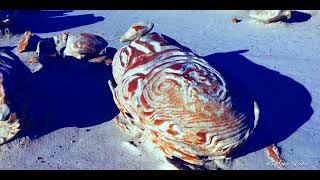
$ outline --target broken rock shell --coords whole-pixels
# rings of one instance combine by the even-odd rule
[[[19,41],[17,49],[17,52],[21,53],[27,51],[31,51],[29,50],[33,51],[37,49],[36,48],[37,43],[42,39],[38,36],[31,33],[33,32],[29,31],[26,31],[22,36]]]
[[[140,22],[133,24],[125,34],[121,37],[120,41],[123,42],[132,41],[140,37],[145,35],[151,31],[153,29],[154,25],[153,23],[149,22]]]
[[[29,43],[29,41],[31,37],[32,34],[31,31],[26,31],[22,36],[20,40],[19,41],[17,49],[17,51],[21,53],[22,52],[26,50]]]
[[[82,59],[90,55],[95,56],[99,55],[100,53],[108,44],[102,37],[92,34],[86,33],[82,33],[78,35],[73,34],[69,34],[67,40],[66,47],[64,51],[64,56],[70,56],[74,57],[78,59]]]
[[[290,19],[291,17],[291,10],[249,10],[249,16],[258,20],[266,24],[272,23],[280,21],[284,19]]]

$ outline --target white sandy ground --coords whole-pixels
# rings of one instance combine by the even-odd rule
[[[120,48],[123,44],[118,41],[119,37],[125,32],[132,23],[139,21],[150,21],[155,23],[154,31],[161,33],[173,38],[181,44],[189,48],[199,55],[204,56],[220,52],[228,52],[248,49],[249,51],[243,54],[247,58],[254,63],[265,67],[271,70],[277,71],[303,85],[311,95],[312,99],[311,106],[314,112],[309,120],[290,136],[277,144],[281,149],[281,155],[290,165],[286,169],[320,169],[320,140],[319,136],[320,122],[320,90],[320,75],[319,71],[320,59],[320,16],[319,11],[302,11],[313,15],[308,21],[290,24],[280,23],[268,25],[257,24],[240,11],[110,11],[73,11],[66,15],[92,14],[104,17],[104,21],[99,22],[66,30],[70,32],[88,32],[102,36],[108,41],[109,47]],[[0,147],[0,169],[177,169],[165,161],[154,151],[147,150],[139,144],[137,148],[129,143],[130,138],[122,133],[110,119],[105,119],[105,122],[91,127],[64,127],[32,140],[28,137],[22,137]],[[263,148],[234,160],[232,169],[279,169],[274,166],[267,166],[268,159]],[[0,46],[16,46],[20,36],[16,35],[10,40],[0,40]],[[50,37],[58,32],[36,33],[42,37]],[[243,21],[237,24],[231,23],[231,16],[236,16]],[[25,61],[25,56],[20,58]],[[107,85],[105,91],[109,91]]]

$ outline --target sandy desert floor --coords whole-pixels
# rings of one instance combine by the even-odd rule
[[[107,40],[110,48],[114,50],[124,45],[119,39],[132,23],[139,21],[150,21],[155,24],[154,31],[167,35],[205,59],[224,75],[230,75],[243,82],[257,98],[260,105],[261,119],[256,131],[237,154],[230,169],[279,169],[278,167],[270,165],[264,149],[268,145],[275,143],[279,147],[281,156],[287,163],[284,169],[320,169],[320,100],[320,71],[320,16],[319,11],[294,11],[292,19],[287,22],[265,25],[252,20],[242,11],[120,11],[78,10],[76,11],[55,11],[29,12],[24,15],[19,27],[21,31],[30,30],[41,37],[50,37],[62,31],[75,32],[88,32],[102,36]],[[30,127],[14,140],[0,147],[0,169],[136,169],[140,170],[155,169],[176,169],[159,155],[158,150],[141,143],[136,147],[130,143],[131,139],[117,128],[112,119],[118,112],[106,81],[111,78],[111,68],[106,66],[96,66],[88,67],[81,64],[76,64],[67,70],[63,67],[45,68],[32,74],[35,83],[30,96],[34,97],[32,110],[37,113],[30,120]],[[21,35],[17,34],[9,40],[0,39],[0,47],[15,48]],[[22,62],[26,61],[28,53],[18,54]],[[231,22],[232,15],[242,20],[237,24]]]

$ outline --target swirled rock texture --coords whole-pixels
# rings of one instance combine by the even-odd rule
[[[247,139],[257,123],[258,113],[254,111],[254,104],[239,105],[235,102],[246,100],[245,98],[234,95],[229,91],[224,77],[204,60],[191,52],[186,51],[172,43],[158,33],[151,33],[136,39],[129,44],[119,49],[112,62],[114,81],[110,85],[113,92],[115,102],[120,111],[120,115],[115,118],[118,125],[124,129],[131,129],[136,126],[143,131],[149,131],[152,135],[152,142],[161,148],[167,158],[177,157],[191,164],[201,165],[210,160],[226,158],[235,149]]]

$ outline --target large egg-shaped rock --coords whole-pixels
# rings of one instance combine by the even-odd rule
[[[148,131],[152,136],[151,140],[163,151],[166,157],[171,158],[176,157],[192,164],[201,165],[210,160],[226,158],[248,138],[257,124],[258,116],[258,108],[257,103],[246,101],[247,97],[241,97],[230,91],[228,85],[223,76],[203,59],[190,52],[184,50],[171,43],[158,33],[150,33],[135,40],[118,50],[112,62],[114,81],[109,84],[113,93],[114,99],[121,113],[115,118],[121,127],[132,126],[137,127],[143,131]],[[123,118],[120,122],[119,117]]]

